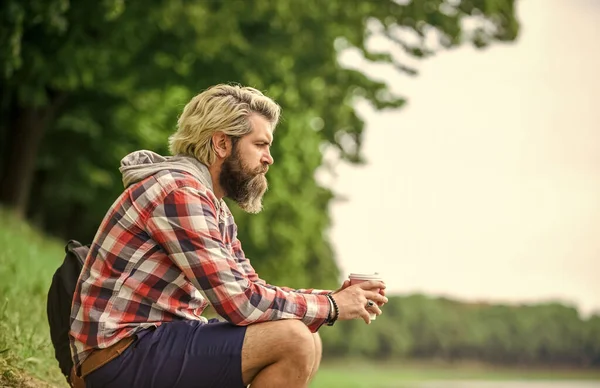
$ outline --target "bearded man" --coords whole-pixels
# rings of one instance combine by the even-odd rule
[[[321,343],[317,332],[323,324],[332,325],[335,321],[361,318],[370,323],[369,313],[381,314],[380,306],[388,299],[376,290],[385,288],[384,283],[372,281],[350,286],[347,281],[336,291],[276,287],[260,279],[243,252],[233,217],[223,198],[228,197],[249,213],[259,213],[267,186],[266,173],[274,161],[270,153],[274,130],[279,119],[280,106],[254,88],[219,84],[197,95],[187,104],[169,141],[172,157],[163,157],[149,151],[139,151],[128,155],[120,162],[125,190],[107,212],[92,243],[79,279],[72,306],[70,339],[76,385],[90,387],[242,387],[251,384],[253,388],[276,387],[306,387],[318,368],[321,357]],[[207,319],[201,315],[210,304],[223,320]]]

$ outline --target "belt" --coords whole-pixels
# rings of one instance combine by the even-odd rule
[[[125,351],[134,341],[135,335],[125,338],[106,348],[94,350],[83,362],[81,365],[81,376],[84,377],[99,368],[103,366],[117,357]]]
[[[79,377],[73,369],[71,376],[71,386],[76,387],[84,387],[83,378],[97,369],[98,369],[114,359],[124,352],[134,341],[137,336],[133,335],[125,338],[106,348],[94,350],[83,362],[80,368],[81,373]]]

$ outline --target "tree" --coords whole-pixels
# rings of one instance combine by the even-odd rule
[[[164,153],[166,140],[184,103],[193,95],[212,84],[231,80],[264,90],[284,107],[283,121],[276,134],[274,153],[278,166],[269,174],[272,188],[266,199],[266,210],[258,217],[248,217],[235,210],[245,251],[266,277],[291,284],[332,285],[338,272],[325,234],[329,226],[328,207],[334,193],[318,185],[313,175],[322,164],[322,150],[334,147],[342,160],[360,164],[363,124],[353,108],[358,99],[367,100],[378,109],[399,108],[405,100],[390,94],[385,83],[373,81],[357,71],[343,68],[336,62],[340,50],[356,46],[368,60],[391,63],[399,70],[412,74],[416,71],[403,65],[390,53],[367,50],[369,36],[381,34],[411,56],[424,58],[436,51],[426,44],[426,37],[435,32],[446,49],[468,41],[480,48],[493,41],[512,41],[519,30],[514,13],[514,0],[413,1],[369,0],[189,1],[176,0],[77,2],[62,0],[6,1],[0,7],[3,22],[0,28],[0,65],[2,92],[0,137],[3,141],[0,169],[0,202],[20,214],[26,214],[53,234],[90,240],[105,210],[121,190],[117,168],[120,157],[138,148],[150,148]],[[462,29],[465,19],[471,19],[476,27],[467,31]]]
[[[443,360],[449,362],[468,360],[500,365],[541,366],[598,367],[600,362],[600,316],[594,316],[584,319],[572,307],[554,303],[530,305],[494,305],[462,302],[443,298],[436,298],[419,295],[392,296],[383,308],[383,314],[369,326],[358,320],[338,323],[335,330],[321,330],[326,358],[341,358],[351,356],[365,356],[387,360],[413,359],[418,360]]]

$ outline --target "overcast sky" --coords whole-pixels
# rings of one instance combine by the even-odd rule
[[[389,289],[398,293],[423,292],[465,299],[520,302],[556,299],[577,305],[584,313],[600,307],[600,1],[588,0],[519,0],[518,14],[522,27],[518,42],[506,45],[496,44],[483,51],[467,47],[442,52],[417,64],[418,77],[399,75],[393,69],[365,65],[351,52],[343,57],[343,62],[387,80],[394,90],[410,100],[404,109],[393,112],[375,112],[362,104],[358,109],[367,123],[364,150],[368,164],[363,167],[341,165],[330,187],[350,200],[333,204],[331,237],[342,272],[377,271],[385,275]]]

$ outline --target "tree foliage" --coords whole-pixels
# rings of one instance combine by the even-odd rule
[[[373,81],[360,72],[341,67],[336,58],[343,49],[355,47],[369,60],[393,64],[400,72],[416,73],[389,52],[375,52],[367,48],[370,35],[383,35],[406,55],[420,59],[434,53],[428,38],[433,35],[445,49],[468,41],[480,48],[494,41],[512,41],[518,32],[513,0],[423,0],[419,1],[369,0],[188,1],[176,0],[123,1],[7,0],[0,5],[0,82],[1,88],[0,155],[0,202],[35,221],[49,232],[68,238],[91,239],[105,211],[122,189],[117,168],[121,157],[135,149],[150,149],[166,154],[166,139],[175,127],[176,118],[189,98],[212,84],[232,81],[262,89],[282,105],[284,114],[273,149],[276,164],[270,173],[271,191],[267,195],[263,214],[251,217],[235,210],[245,251],[265,278],[294,286],[333,286],[337,273],[333,252],[325,235],[329,226],[328,205],[334,194],[314,181],[315,171],[323,165],[322,150],[336,148],[341,159],[360,164],[363,123],[353,107],[356,100],[366,100],[379,109],[402,107],[405,99],[392,95],[384,82]]]
[[[389,303],[384,306],[384,313],[369,326],[360,321],[339,322],[337,330],[321,330],[326,356],[332,358],[346,356],[350,354],[378,359],[437,359],[451,362],[460,361],[483,361],[491,364],[528,366],[543,365],[553,365],[579,367],[600,367],[600,316],[594,315],[587,319],[582,318],[574,308],[556,303],[514,306],[504,305],[472,304],[441,298],[433,298],[421,295],[391,297]]]

